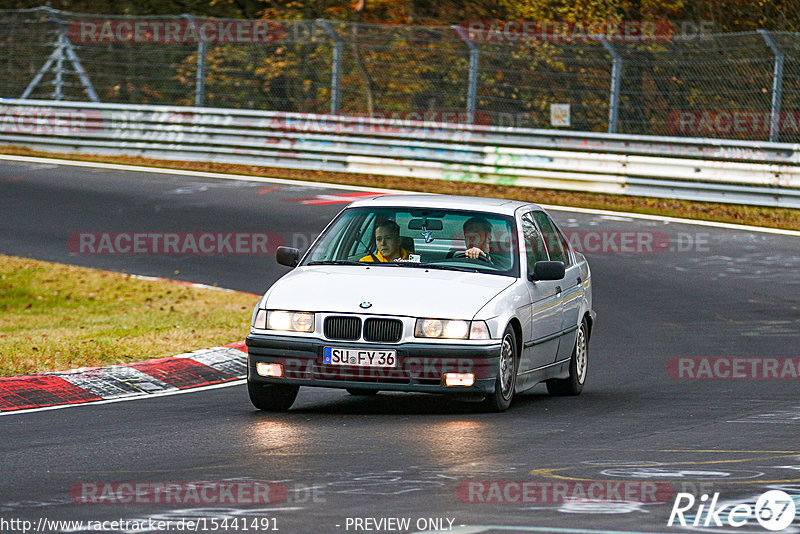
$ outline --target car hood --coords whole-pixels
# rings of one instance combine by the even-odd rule
[[[398,315],[420,317],[471,319],[485,304],[500,292],[514,283],[515,278],[489,274],[401,267],[333,266],[311,266],[297,268],[276,282],[266,295],[266,308],[304,311]],[[372,303],[371,307],[364,309],[359,305],[366,302]]]

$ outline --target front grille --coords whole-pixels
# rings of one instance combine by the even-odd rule
[[[372,342],[396,342],[400,340],[402,336],[403,323],[400,320],[394,319],[370,318],[365,321],[364,328],[364,340]]]
[[[357,317],[330,316],[325,319],[324,324],[324,333],[327,338],[332,339],[353,341],[360,339],[361,323],[361,319]]]

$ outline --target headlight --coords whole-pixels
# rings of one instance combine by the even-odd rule
[[[415,327],[415,337],[451,339],[489,339],[489,331],[485,321],[444,320],[446,319],[417,319]]]
[[[303,332],[314,332],[314,314],[309,312],[280,311],[278,310],[260,310],[256,318],[255,327],[273,330]],[[266,318],[266,322],[265,326],[261,326],[259,320],[262,316],[261,311],[265,312]]]

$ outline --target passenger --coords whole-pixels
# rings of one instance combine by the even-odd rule
[[[364,256],[358,261],[365,262],[391,262],[399,259],[408,260],[410,252],[401,247],[400,229],[398,224],[390,220],[382,220],[376,223],[375,230],[375,240],[377,248],[377,253]]]
[[[491,225],[488,220],[482,217],[472,217],[463,224],[464,237],[467,249],[465,253],[466,257],[472,259],[478,259],[483,256],[487,261],[492,261],[489,253],[492,240]]]

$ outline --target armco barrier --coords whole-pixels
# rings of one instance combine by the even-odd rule
[[[334,115],[316,115],[225,109],[0,99],[0,144],[24,146],[48,151],[141,156],[163,159],[222,162],[261,166],[365,173],[609,193],[800,208],[800,145],[684,138],[670,138],[419,122]]]

